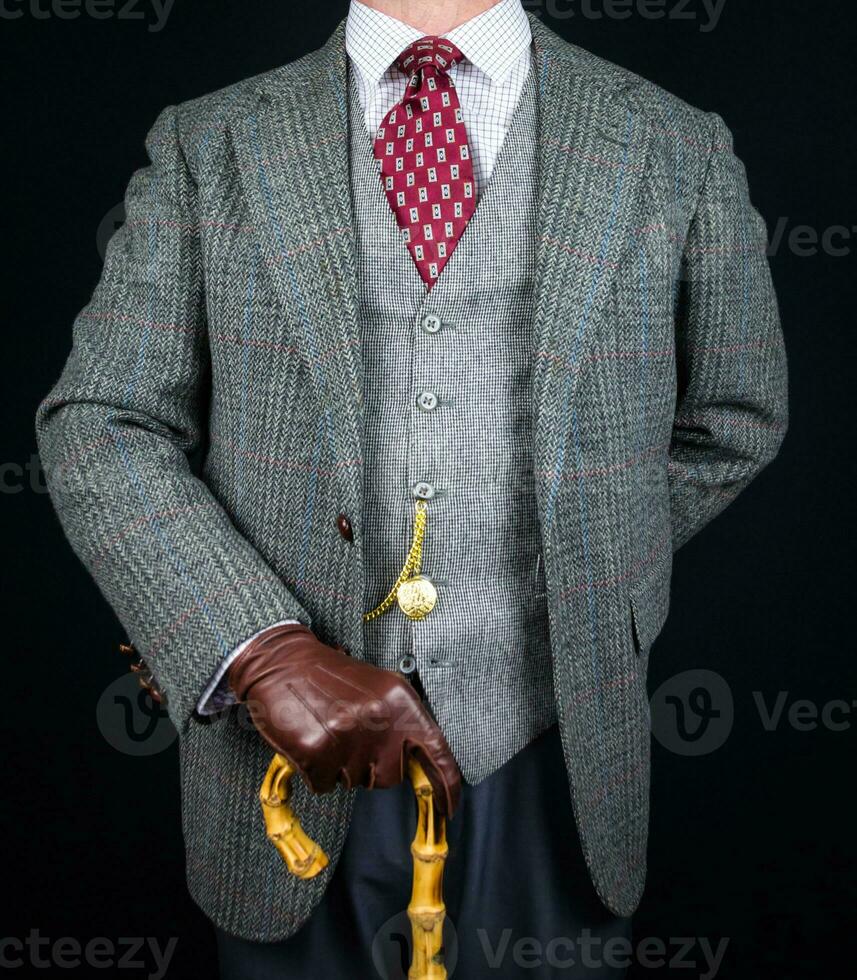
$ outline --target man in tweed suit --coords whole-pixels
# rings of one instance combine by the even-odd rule
[[[502,933],[532,940],[541,952],[534,976],[621,976],[622,956],[583,965],[581,936],[624,941],[644,884],[649,782],[648,654],[667,616],[672,553],[730,503],[776,453],[786,429],[786,362],[765,251],[766,236],[723,121],[558,38],[513,0],[359,2],[323,49],[267,74],[163,112],[147,142],[152,164],[132,177],[125,224],[111,242],[101,282],[76,324],[74,349],[60,381],[39,409],[38,435],[51,493],[65,530],[165,691],[181,740],[184,827],[190,892],[218,927],[224,976],[369,976],[382,959],[390,977],[390,921],[407,903],[411,802],[398,780],[406,753],[420,753],[445,808],[453,810],[447,901],[455,932],[446,947],[462,976],[519,976],[524,966]],[[288,876],[263,834],[255,796],[270,757],[269,743],[297,760],[304,775],[293,804],[305,827],[333,859],[325,873],[307,882]],[[322,698],[341,699],[351,677],[376,702],[413,701],[412,727],[322,732],[317,703],[271,718],[289,690],[305,698],[321,672],[331,681]],[[427,520],[419,570],[432,589],[432,610],[421,620],[396,607],[369,619],[400,573],[418,514]],[[449,151],[400,167],[433,119]],[[235,700],[253,702],[258,730],[242,722]],[[437,164],[457,160],[434,204]],[[197,446],[205,451],[200,475],[187,462]]]

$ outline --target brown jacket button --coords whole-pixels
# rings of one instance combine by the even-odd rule
[[[337,527],[342,537],[349,542],[353,542],[353,530],[351,522],[345,514],[342,513],[337,516]]]

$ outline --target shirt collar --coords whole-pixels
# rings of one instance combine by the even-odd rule
[[[520,0],[500,0],[495,6],[447,33],[446,38],[457,45],[464,56],[495,84],[503,82],[532,40],[530,24]],[[356,0],[352,0],[346,24],[346,52],[368,82],[377,83],[406,47],[423,36],[419,30]]]
[[[502,83],[532,42],[532,34],[529,20],[519,0],[501,0],[495,6],[452,30],[446,36],[462,51],[463,55],[495,84]]]
[[[376,85],[406,47],[423,36],[419,30],[399,20],[365,5],[357,0],[352,0],[346,23],[345,35],[346,53],[367,81]]]

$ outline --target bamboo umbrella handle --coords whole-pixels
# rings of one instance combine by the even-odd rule
[[[411,847],[413,859],[413,879],[411,899],[408,908],[408,916],[411,923],[413,944],[413,956],[408,975],[409,980],[446,980],[447,974],[443,959],[443,927],[446,909],[443,898],[443,874],[448,851],[446,836],[446,819],[436,809],[431,785],[419,763],[412,758],[409,762],[409,772],[417,802],[418,812],[417,828]]]
[[[311,879],[320,873],[329,863],[329,859],[321,847],[308,837],[289,804],[289,782],[296,770],[288,760],[279,754],[275,754],[270,764],[259,793],[268,839],[273,843],[291,873],[302,879]]]
[[[411,847],[413,862],[412,895],[407,911],[412,930],[413,956],[408,975],[409,980],[446,980],[447,974],[443,961],[443,926],[446,912],[443,897],[443,873],[448,852],[445,818],[436,810],[431,786],[422,767],[412,758],[407,766],[417,802],[418,818],[416,831]],[[303,830],[289,803],[289,782],[296,770],[285,757],[276,754],[272,760],[259,793],[268,838],[273,843],[292,874],[302,879],[311,879],[320,873],[329,863],[327,855]]]

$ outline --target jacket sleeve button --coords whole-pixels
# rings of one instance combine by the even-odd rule
[[[351,523],[347,516],[343,513],[340,513],[336,519],[337,527],[342,538],[349,542],[353,542],[353,528]]]

